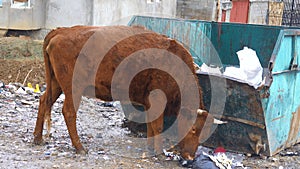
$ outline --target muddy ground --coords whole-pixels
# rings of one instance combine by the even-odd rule
[[[34,40],[25,37],[21,38],[15,37],[5,37],[0,39],[0,80],[4,81],[7,84],[11,82],[18,82],[22,84],[26,84],[29,82],[33,84],[38,84],[42,85],[44,82],[44,70],[42,52],[42,41]]]
[[[182,168],[177,161],[166,161],[166,157],[162,155],[154,157],[147,157],[143,158],[143,144],[127,129],[122,127],[124,116],[122,111],[118,103],[106,104],[99,100],[86,98],[83,98],[78,115],[78,129],[83,144],[89,151],[88,156],[76,155],[70,141],[61,111],[63,100],[62,96],[55,104],[52,113],[52,120],[53,126],[51,131],[52,137],[46,139],[45,145],[37,146],[32,144],[33,138],[33,132],[38,109],[38,100],[41,94],[16,94],[0,87],[0,168],[107,168]],[[44,82],[44,70],[41,52],[35,56],[34,50],[41,50],[41,42],[32,42],[28,39],[22,40],[13,38],[10,40],[6,39],[0,39],[0,80],[6,84],[13,82],[38,84],[42,85]],[[261,157],[257,156],[247,157],[243,160],[243,165],[247,168],[300,168],[300,145],[296,145],[291,148],[283,151],[273,157]],[[30,45],[30,43],[35,43],[34,45]],[[35,45],[34,49],[30,48]]]

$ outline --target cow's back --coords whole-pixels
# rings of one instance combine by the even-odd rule
[[[125,58],[139,51],[146,49],[162,49],[172,53],[171,57],[176,56],[183,60],[190,69],[190,73],[194,74],[195,72],[191,55],[183,46],[176,41],[164,36],[151,31],[146,30],[140,27],[114,26],[103,27],[83,26],[78,26],[70,28],[59,28],[49,33],[45,39],[45,43],[44,50],[47,52],[54,74],[63,90],[81,89],[87,95],[93,96],[108,101],[112,100],[111,83],[116,69]],[[179,110],[181,96],[178,85],[172,76],[166,72],[156,69],[152,69],[139,72],[128,87],[130,86],[129,92],[130,100],[144,105],[148,108],[150,106],[147,99],[151,90],[160,89],[164,92],[167,97],[168,101],[166,109],[166,114],[171,114]],[[128,78],[124,71],[124,79]],[[119,82],[122,83],[122,78]]]

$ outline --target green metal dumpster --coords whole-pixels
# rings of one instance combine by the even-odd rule
[[[240,80],[224,76],[201,72],[197,73],[200,85],[202,87],[205,105],[209,112],[227,123],[217,126],[213,133],[203,144],[210,147],[224,146],[225,149],[244,153],[259,154],[271,156],[288,147],[292,146],[300,141],[300,74],[299,70],[300,56],[300,29],[275,26],[254,25],[230,23],[222,23],[193,20],[186,20],[152,17],[134,16],[128,25],[139,25],[182,42],[191,53],[195,61],[199,66],[203,63],[210,65],[216,65],[224,68],[228,66],[239,66],[239,61],[236,52],[246,46],[256,51],[259,60],[263,69],[263,74],[264,84],[257,89]]]

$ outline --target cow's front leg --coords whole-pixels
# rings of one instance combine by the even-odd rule
[[[147,124],[147,144],[148,150],[152,153],[154,150],[154,134],[152,126],[150,122],[148,123]]]
[[[148,146],[150,146],[154,148],[155,153],[159,153],[158,154],[162,153],[162,144],[163,146],[162,137],[161,135],[163,131],[163,114],[161,114],[158,118],[151,122],[147,124],[147,140]]]
[[[63,113],[64,117],[67,127],[71,140],[73,145],[76,149],[76,153],[81,154],[85,154],[87,153],[83,147],[81,143],[77,132],[76,123],[76,113],[78,109],[80,102],[80,100],[81,96],[76,96],[72,97],[72,94],[69,94],[65,93],[65,99],[63,107]]]
[[[154,142],[154,149],[156,153],[161,153],[162,151],[162,138],[161,134],[163,130],[163,125],[164,111],[166,106],[167,100],[166,96],[165,96],[164,92],[158,89],[154,89],[156,90],[151,91],[149,97],[150,108],[147,111],[146,118],[147,126],[147,130],[148,146],[152,146],[148,144],[150,144]]]

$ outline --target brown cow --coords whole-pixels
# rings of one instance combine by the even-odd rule
[[[59,28],[50,32],[45,38],[43,47],[45,66],[47,87],[45,93],[41,96],[39,109],[34,134],[34,143],[38,144],[42,143],[42,133],[44,122],[48,123],[47,130],[50,131],[50,114],[52,106],[63,91],[65,95],[65,101],[62,110],[72,143],[78,153],[86,153],[80,141],[76,127],[76,113],[80,103],[80,99],[82,95],[94,97],[107,101],[112,101],[112,86],[113,76],[120,63],[136,51],[142,51],[142,55],[147,55],[147,49],[162,49],[172,54],[183,61],[188,66],[190,73],[183,76],[191,76],[196,79],[192,58],[189,52],[178,42],[167,37],[139,27],[115,26],[100,27],[82,26],[77,26],[69,28]],[[144,106],[145,110],[149,110],[146,118],[151,120],[147,124],[147,129],[148,145],[154,145],[155,150],[161,152],[161,137],[156,137],[152,140],[153,136],[157,136],[162,132],[164,115],[179,114],[181,100],[180,85],[173,77],[166,72],[158,69],[147,69],[141,71],[134,76],[129,87],[129,92],[130,102],[139,104]],[[198,101],[198,107],[192,110],[188,106],[181,110],[183,115],[178,116],[179,135],[183,138],[179,145],[183,157],[187,159],[193,159],[195,153],[198,145],[200,133],[208,114],[204,109],[202,98],[202,93],[197,80],[197,91],[191,94],[191,99],[193,94],[199,98],[190,100],[190,102]],[[129,78],[125,71],[123,77],[117,79],[121,84]],[[151,51],[150,55],[154,57],[161,55],[160,51]],[[150,92],[159,88],[165,95]],[[138,63],[129,63],[128,68],[136,67]],[[142,59],[137,62],[141,63],[149,62]],[[101,54],[105,57],[99,59]],[[197,108],[200,113],[196,114]],[[99,36],[92,36],[99,33]],[[184,78],[181,83],[185,83]],[[189,84],[183,84],[188,87]],[[209,118],[212,124],[212,118]],[[95,40],[88,41],[93,38]]]

